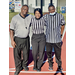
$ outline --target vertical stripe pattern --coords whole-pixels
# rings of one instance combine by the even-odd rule
[[[65,21],[63,15],[62,15],[58,13],[54,14],[56,15],[51,15],[47,14],[43,16],[43,18],[46,24],[46,42],[52,43],[56,43],[61,42],[61,26],[64,25],[65,25]]]
[[[44,30],[45,22],[43,18],[43,17],[38,20],[34,17],[33,16],[31,20],[32,32],[34,34],[39,34],[44,33]]]

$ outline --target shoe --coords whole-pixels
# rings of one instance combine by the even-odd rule
[[[53,67],[49,67],[49,70],[53,70]]]
[[[41,68],[37,68],[37,72],[40,72],[41,70]]]
[[[63,69],[62,70],[61,66],[58,66],[58,71],[62,71]]]
[[[27,67],[23,67],[25,71],[28,71],[30,69]]]
[[[14,74],[14,75],[18,75],[19,73],[17,70]]]
[[[33,70],[37,70],[38,69],[34,67]]]

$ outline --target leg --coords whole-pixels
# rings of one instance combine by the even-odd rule
[[[16,70],[16,74],[20,74],[19,73],[21,70],[21,65],[22,67],[21,62],[21,58],[20,51],[17,47],[15,48],[14,49],[14,57]]]
[[[16,72],[19,73],[20,72],[22,68],[20,67],[22,67],[21,62],[21,51],[19,47],[20,41],[19,43],[18,38],[14,38],[14,40],[16,43],[17,44],[15,48],[14,49],[14,58],[15,62]]]
[[[40,71],[41,69],[41,67],[43,63],[45,52],[45,48],[46,40],[44,36],[40,39],[42,40],[39,42],[39,57],[37,63],[37,67]]]
[[[29,38],[27,38],[26,40],[25,38],[25,43],[23,47],[23,68],[25,68],[25,70],[29,70],[27,68],[28,61],[29,53],[30,49],[29,51],[30,47]]]
[[[51,43],[46,43],[46,51],[48,59],[49,65],[51,67],[53,67],[53,63],[52,56],[52,49],[53,47]]]
[[[37,60],[38,48],[38,42],[36,40],[32,39],[32,52],[34,63],[34,67],[36,70],[37,66]]]
[[[54,46],[55,53],[56,59],[56,63],[57,61],[58,66],[61,66],[61,62],[62,64],[61,59],[61,43],[55,43]]]

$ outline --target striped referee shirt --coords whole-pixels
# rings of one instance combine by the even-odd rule
[[[43,18],[43,17],[38,20],[33,16],[31,20],[32,32],[34,34],[40,34],[44,33],[44,30],[45,22]]]
[[[65,21],[63,15],[56,12],[54,15],[47,14],[43,16],[44,19],[46,23],[46,42],[51,43],[56,43],[61,42],[61,26],[64,25],[65,25]]]

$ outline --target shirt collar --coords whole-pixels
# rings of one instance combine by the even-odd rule
[[[28,16],[30,15],[28,14],[24,17],[22,17],[20,13],[19,12],[20,17],[21,17],[24,19]]]

